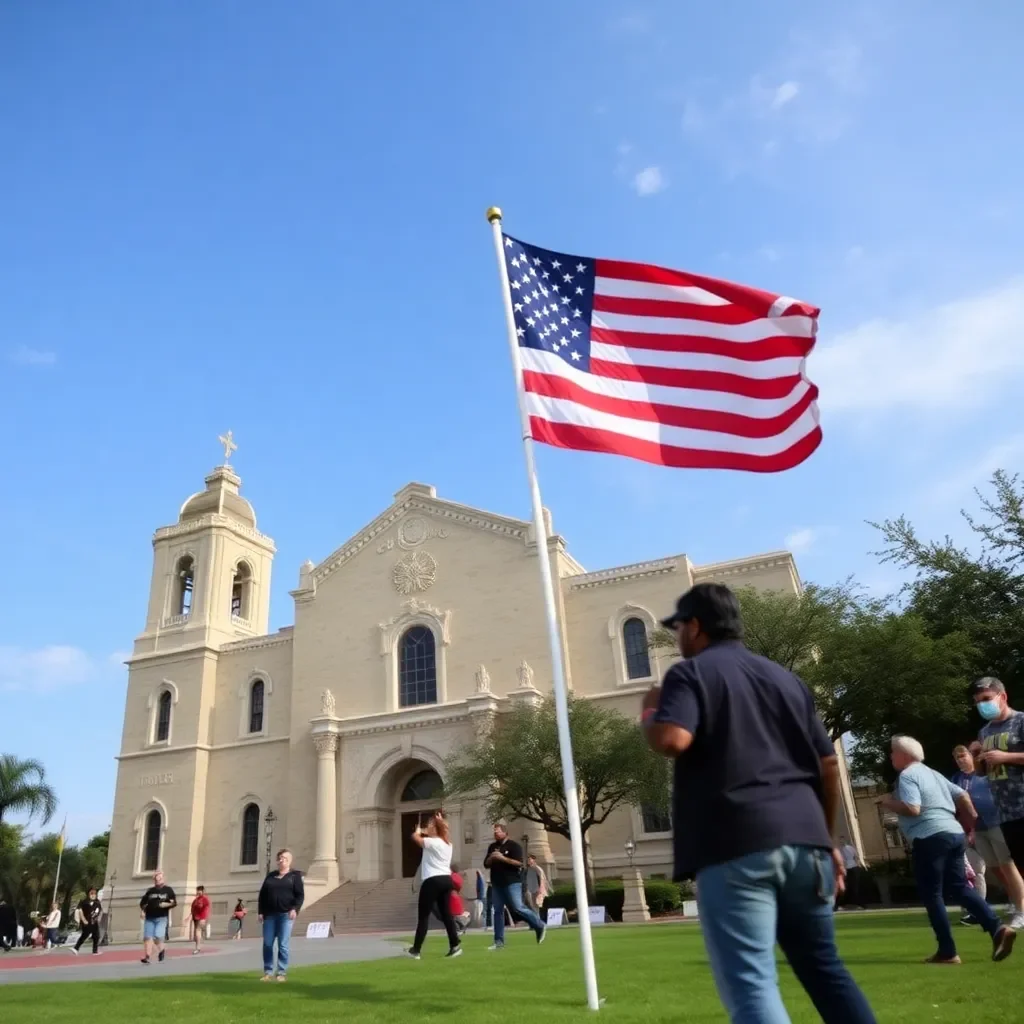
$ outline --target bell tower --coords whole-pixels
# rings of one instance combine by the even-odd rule
[[[136,641],[135,656],[178,648],[200,645],[215,649],[228,642],[268,633],[272,559],[275,551],[273,540],[257,531],[254,509],[240,493],[241,480],[228,461],[236,447],[230,431],[219,439],[225,448],[225,461],[205,478],[205,489],[192,495],[181,507],[176,524],[159,528],[153,537],[154,559],[146,625]]]

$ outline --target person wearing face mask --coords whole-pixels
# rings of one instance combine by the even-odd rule
[[[1024,873],[1024,714],[1010,707],[1004,683],[993,677],[984,677],[973,683],[972,694],[976,709],[986,723],[980,730],[977,741],[970,750],[987,776],[990,791],[1000,818],[1000,828],[1011,858],[1020,872]]]

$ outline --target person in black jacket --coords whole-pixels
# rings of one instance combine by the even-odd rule
[[[82,899],[78,906],[78,917],[81,927],[80,935],[72,951],[76,956],[86,940],[91,938],[93,947],[92,951],[93,955],[98,955],[99,937],[99,924],[102,912],[102,907],[97,897],[97,890],[93,887],[88,890],[87,897]]]
[[[288,849],[281,849],[277,855],[278,870],[267,875],[260,890],[258,900],[258,913],[263,932],[263,956],[264,966],[263,981],[271,981],[274,976],[274,942],[277,941],[277,982],[285,982],[289,957],[290,937],[294,921],[304,902],[304,887],[301,872],[291,870],[292,854]]]

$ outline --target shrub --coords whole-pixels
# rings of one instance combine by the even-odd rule
[[[680,911],[684,899],[692,898],[692,887],[687,883],[680,884],[663,879],[645,879],[644,886],[647,904],[652,916]],[[624,889],[622,880],[615,878],[596,879],[593,905],[605,907],[608,918],[621,922],[624,902]],[[570,883],[557,883],[545,903],[545,907],[561,907],[574,912],[576,908],[576,896],[574,886]]]

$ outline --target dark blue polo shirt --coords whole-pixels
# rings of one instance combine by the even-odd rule
[[[675,724],[694,734],[691,748],[675,760],[673,818],[676,880],[691,878],[704,868],[750,854],[789,844],[831,848],[832,844],[821,801],[821,759],[836,753],[816,712],[810,692],[796,676],[776,663],[752,653],[739,641],[719,642],[672,667],[665,676],[655,721]]]

